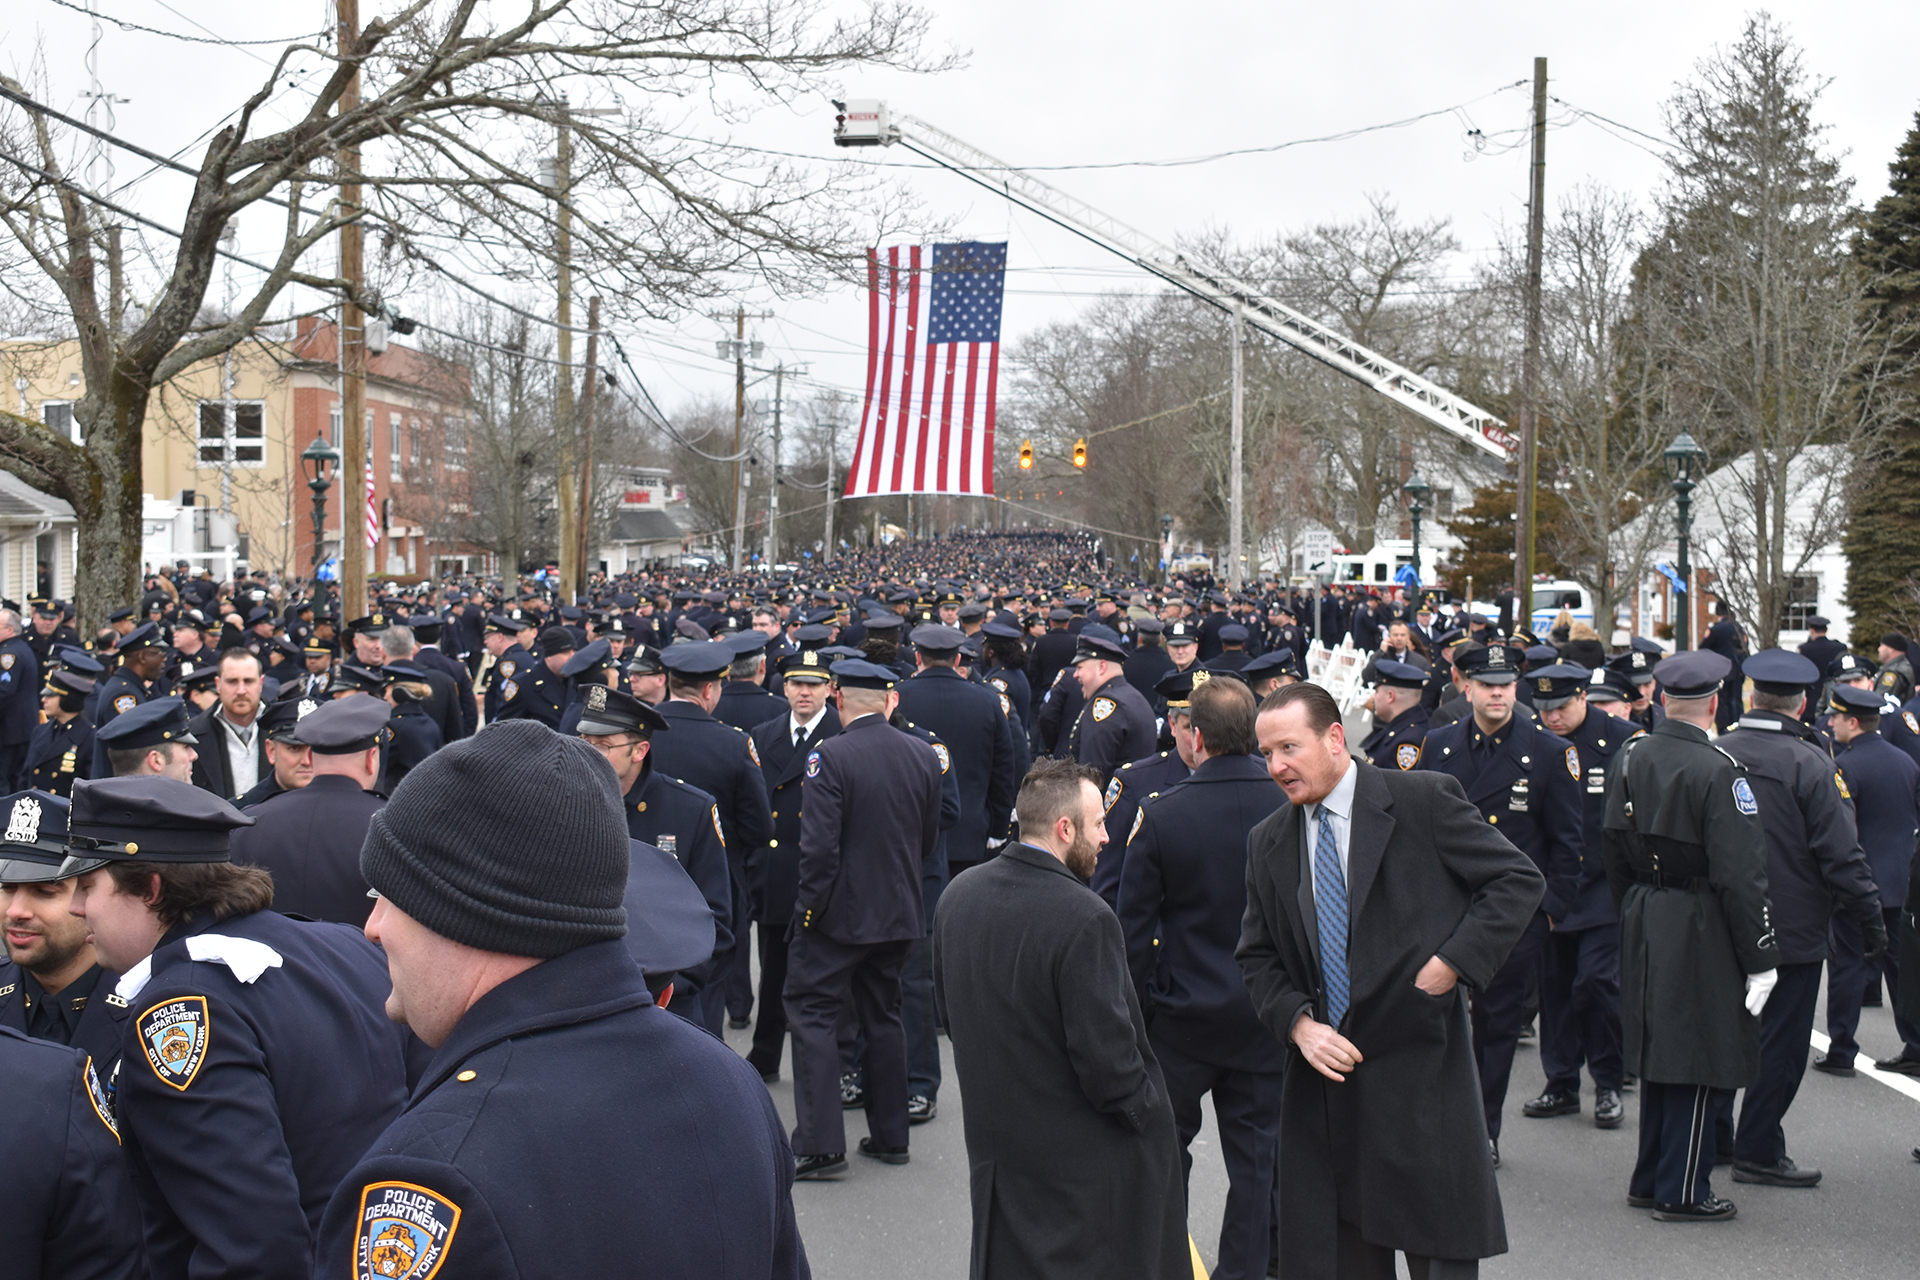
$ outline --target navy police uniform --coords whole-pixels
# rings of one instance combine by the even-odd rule
[[[1506,724],[1489,734],[1481,729],[1470,709],[1457,721],[1431,730],[1425,740],[1420,768],[1451,774],[1491,825],[1530,858],[1548,882],[1542,905],[1494,978],[1473,1003],[1472,1021],[1489,1136],[1497,1141],[1501,1128],[1501,1113],[1531,983],[1550,926],[1574,906],[1583,854],[1581,768],[1577,750],[1515,707]],[[1518,676],[1511,650],[1499,645],[1467,649],[1455,662],[1471,681],[1511,684]]]
[[[115,718],[150,700],[154,695],[146,683],[138,679],[123,665],[95,688],[98,698],[97,709],[92,716],[95,727],[95,743],[90,775],[96,779],[108,778],[113,774],[106,755],[107,746],[98,736]],[[130,641],[144,627],[124,638]]]
[[[69,795],[74,779],[91,777],[94,746],[94,727],[82,712],[64,721],[50,716],[34,730],[26,758],[24,785],[64,797]],[[78,702],[80,698],[56,682],[70,677],[56,671],[47,691]]]
[[[25,637],[17,633],[0,644],[0,778],[4,778],[10,792],[21,787],[29,744],[35,728],[40,722],[40,697],[42,686],[39,663]]]
[[[1103,797],[1107,843],[1101,850],[1089,886],[1111,906],[1117,905],[1127,843],[1144,802],[1188,777],[1190,769],[1177,751],[1169,749],[1120,766],[1108,782]]]
[[[714,977],[721,958],[732,952],[735,932],[730,869],[717,804],[711,795],[680,780],[663,775],[650,755],[634,785],[622,799],[631,838],[653,845],[677,860],[702,894],[713,917],[713,943],[706,961],[699,965],[673,974],[674,996],[669,1008],[699,1023],[706,1003],[699,998]]]
[[[1421,746],[1431,726],[1429,709],[1417,702],[1388,722],[1375,721],[1376,727],[1360,744],[1360,752],[1376,766],[1407,771],[1416,767],[1420,760]],[[1417,667],[1386,658],[1375,663],[1375,673],[1381,684],[1400,689],[1423,690],[1429,678],[1428,672]]]
[[[456,1276],[466,1280],[529,1280],[533,1277],[652,1275],[738,1280],[803,1280],[809,1273],[791,1202],[792,1157],[768,1092],[736,1054],[708,1035],[657,1008],[623,940],[590,943],[537,965],[499,985],[460,1019],[400,1113],[373,1139],[334,1193],[319,1234],[316,1276]],[[593,1117],[593,1123],[549,1124],[547,1116]]]
[[[1121,763],[1142,758],[1154,750],[1157,739],[1153,709],[1144,697],[1118,673],[1094,690],[1074,722],[1069,747],[1073,759],[1099,771],[1103,788]],[[1124,665],[1127,654],[1112,631],[1098,624],[1090,624],[1080,631],[1073,664],[1096,659]]]
[[[950,666],[929,666],[898,685],[899,710],[909,721],[930,731],[951,751],[952,773],[959,790],[960,818],[945,838],[949,876],[990,857],[989,840],[1004,840],[1017,786],[1012,722],[998,692],[970,682]],[[953,657],[963,638],[957,629],[931,624],[916,628],[911,637],[917,648],[937,659]]]

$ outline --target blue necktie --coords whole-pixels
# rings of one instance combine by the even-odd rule
[[[1348,966],[1349,900],[1329,811],[1323,803],[1319,808],[1318,831],[1314,860],[1314,893],[1329,1024],[1337,1028],[1346,1013],[1351,998]]]

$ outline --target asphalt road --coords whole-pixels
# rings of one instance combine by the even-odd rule
[[[1511,1251],[1481,1268],[1488,1280],[1677,1277],[1693,1280],[1756,1280],[1767,1277],[1867,1280],[1910,1278],[1916,1270],[1920,1168],[1909,1152],[1920,1143],[1920,1081],[1883,1082],[1865,1071],[1850,1081],[1810,1071],[1785,1124],[1790,1155],[1825,1172],[1823,1183],[1810,1191],[1735,1184],[1725,1166],[1715,1172],[1714,1190],[1739,1204],[1739,1218],[1726,1224],[1663,1224],[1625,1205],[1625,1189],[1637,1145],[1637,1094],[1627,1094],[1628,1121],[1610,1133],[1592,1127],[1590,1090],[1583,1116],[1533,1120],[1518,1115],[1519,1103],[1544,1085],[1533,1047],[1522,1044],[1508,1098],[1500,1177]],[[892,1167],[851,1154],[849,1174],[835,1182],[796,1184],[793,1200],[814,1275],[821,1280],[966,1280],[971,1217],[960,1096],[945,1039],[941,1040],[946,1074],[937,1119],[912,1130],[912,1162]],[[1195,1140],[1189,1224],[1203,1257],[1211,1265],[1227,1185],[1209,1112],[1208,1127]],[[1859,1038],[1871,1056],[1883,1056],[1898,1047],[1888,1010],[1867,1009]],[[769,1088],[784,1117],[793,1119],[789,1076]],[[862,1112],[846,1115],[850,1151],[866,1133]],[[750,1033],[728,1032],[728,1043],[744,1055]]]

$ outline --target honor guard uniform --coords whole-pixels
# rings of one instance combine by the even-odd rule
[[[158,877],[161,907],[147,906],[159,939],[149,947],[123,927],[113,931],[119,944],[146,954],[107,955],[107,919],[89,920],[103,957],[127,965],[114,991],[130,1005],[118,1095],[118,1118],[145,1225],[148,1275],[156,1279],[206,1275],[304,1275],[326,1202],[347,1172],[398,1113],[408,1093],[403,1034],[383,1013],[391,987],[383,954],[354,927],[291,919],[269,908],[273,887],[264,874],[237,869],[208,879],[168,880],[181,864],[228,866],[230,832],[253,821],[219,797],[169,777],[143,776],[79,782],[73,796],[68,843],[78,855],[110,864],[84,875],[74,903],[76,915],[104,905],[129,867]]]
[[[716,801],[709,794],[663,773],[656,765],[657,734],[667,732],[669,723],[655,708],[627,694],[597,684],[585,687],[576,733],[584,737],[633,737],[649,745],[638,775],[621,798],[629,837],[655,848],[678,863],[704,898],[711,920],[705,952],[669,976],[674,990],[669,1009],[704,1027],[709,1021],[704,990],[713,980],[721,957],[732,953],[734,938],[732,879]]]
[[[113,992],[119,976],[95,963],[50,994],[32,970],[33,956],[23,955],[24,964],[0,958],[0,1024],[37,1038],[81,1049],[95,1065],[104,1096],[110,1100],[115,1087],[128,1004]],[[65,913],[75,879],[100,863],[69,858],[66,843],[68,802],[44,792],[28,790],[0,799],[0,812],[7,820],[4,836],[0,838],[0,898],[17,893]],[[8,954],[22,955],[10,946]]]
[[[654,744],[655,767],[711,795],[717,803],[732,876],[733,951],[725,962],[733,965],[743,955],[750,909],[746,886],[746,861],[775,836],[757,751],[747,733],[717,720],[697,702],[673,695],[656,708],[667,719],[672,733]],[[723,680],[734,654],[723,641],[707,641],[673,645],[660,655],[672,681],[704,687],[707,682]],[[705,1009],[709,1029],[720,1035],[726,1010],[715,1000],[715,1008]]]
[[[154,625],[147,622],[121,637],[113,652],[120,662],[113,674],[98,686],[97,710],[93,717],[96,733],[94,755],[91,772],[94,779],[103,779],[112,775],[99,733],[107,729],[115,718],[150,700],[153,695],[150,680],[140,678],[132,668],[136,662],[146,662],[142,652],[164,648]]]
[[[1068,748],[1073,759],[1100,772],[1103,788],[1121,763],[1142,758],[1153,751],[1157,740],[1152,709],[1144,697],[1125,680],[1123,670],[1127,655],[1116,634],[1100,624],[1088,624],[1079,631],[1071,665],[1076,682],[1080,666],[1089,662],[1107,663],[1112,673],[1087,695],[1085,705],[1074,722]]]
[[[81,1050],[27,1037],[14,1029],[0,1026],[0,1077],[5,1079],[8,1098],[8,1158],[0,1164],[0,1256],[5,1256],[8,1275],[19,1280],[137,1280],[145,1275],[140,1209],[120,1146],[116,1124],[95,1064]]]
[[[1640,1080],[1639,1157],[1628,1188],[1629,1203],[1670,1221],[1713,1221],[1734,1217],[1735,1207],[1712,1193],[1709,1176],[1716,1159],[1711,1117],[1722,1096],[1753,1084],[1760,1073],[1760,1018],[1779,958],[1768,901],[1766,837],[1753,784],[1741,763],[1718,746],[1693,719],[1713,720],[1708,705],[1733,667],[1722,655],[1695,650],[1664,658],[1657,672],[1670,715],[1623,750],[1609,772],[1603,852],[1607,875],[1621,918],[1622,1019],[1625,1068]],[[1672,714],[1684,702],[1695,702],[1685,721]]]
[[[1502,723],[1486,730],[1471,705],[1456,722],[1431,729],[1424,742],[1419,768],[1451,774],[1487,821],[1528,857],[1547,879],[1543,903],[1486,989],[1473,1001],[1472,1022],[1489,1137],[1498,1146],[1504,1099],[1541,952],[1551,927],[1575,905],[1584,848],[1582,778],[1579,756],[1573,745],[1546,730],[1514,703]],[[1497,645],[1469,647],[1456,655],[1456,664],[1469,681],[1484,686],[1513,685],[1519,677],[1513,649]]]
[[[519,696],[521,681],[527,678],[537,664],[532,656],[518,641],[517,637],[523,626],[519,620],[500,614],[488,615],[484,634],[504,636],[509,643],[497,656],[491,668],[484,672],[483,710],[486,723],[491,724],[500,719],[502,702]]]
[[[35,730],[25,762],[28,786],[63,797],[69,796],[73,780],[91,776],[95,732],[83,709],[94,684],[91,680],[62,669],[50,671],[42,696],[42,708],[47,718]]]
[[[1191,770],[1186,757],[1178,746],[1121,765],[1106,784],[1103,795],[1104,819],[1107,841],[1100,853],[1088,886],[1112,907],[1117,904],[1126,847],[1144,801],[1185,779]],[[1169,728],[1169,740],[1179,743],[1170,730],[1174,719],[1188,717],[1192,688],[1213,678],[1213,673],[1196,665],[1183,670],[1169,670],[1154,686],[1155,695],[1162,703]]]
[[[1522,1105],[1522,1114],[1536,1118],[1580,1113],[1580,1075],[1583,1064],[1595,1083],[1595,1127],[1617,1129],[1624,1117],[1619,991],[1619,918],[1598,852],[1604,827],[1606,779],[1611,762],[1628,741],[1642,732],[1638,727],[1603,710],[1590,694],[1602,672],[1569,663],[1543,666],[1526,674],[1534,692],[1534,708],[1544,717],[1553,716],[1566,727],[1561,735],[1577,751],[1581,776],[1583,852],[1579,886],[1573,903],[1546,940],[1541,983],[1540,1054],[1547,1085],[1540,1096]]]
[[[1418,695],[1426,687],[1428,672],[1412,665],[1382,658],[1373,665],[1381,686],[1413,692],[1415,699],[1389,721],[1380,722],[1376,716],[1377,727],[1360,744],[1361,753],[1378,767],[1409,771],[1419,763],[1422,743],[1430,727],[1429,711],[1418,702]]]

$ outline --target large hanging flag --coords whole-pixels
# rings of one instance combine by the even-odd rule
[[[865,404],[860,433],[843,496],[913,493],[988,495],[993,494],[993,446],[1000,328],[1007,243],[965,242],[869,250],[869,341]]]

